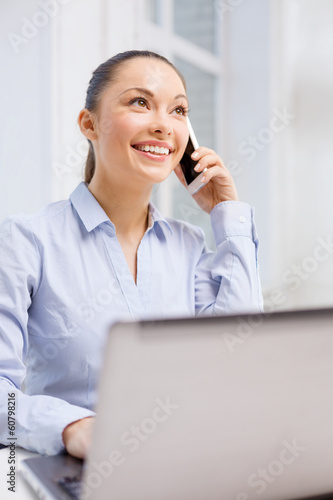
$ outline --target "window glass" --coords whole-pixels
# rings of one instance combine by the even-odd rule
[[[160,25],[161,24],[160,7],[160,1],[162,0],[146,0],[147,4],[147,10],[148,20],[153,23]]]
[[[173,14],[174,32],[180,36],[210,52],[215,53],[215,25],[216,10],[214,7],[214,0],[174,0],[173,7]]]
[[[198,140],[199,144],[214,149],[214,136],[215,114],[216,105],[215,104],[215,97],[216,77],[189,63],[175,56],[174,61],[175,65],[186,79],[187,87],[187,93],[189,100],[189,116],[194,130]]]

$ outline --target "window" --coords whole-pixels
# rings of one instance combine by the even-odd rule
[[[173,14],[173,20],[174,30],[177,35],[181,36],[191,42],[210,52],[215,53],[217,47],[215,41],[216,38],[215,33],[215,22],[214,1],[204,0],[180,0],[174,1]]]
[[[147,0],[147,16],[150,22],[157,24],[161,24],[161,11],[160,6],[161,8],[161,2],[157,0]]]

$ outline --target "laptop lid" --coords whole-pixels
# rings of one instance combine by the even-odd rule
[[[333,310],[317,310],[243,316],[215,317],[115,324],[111,329],[105,352],[105,360],[100,380],[98,408],[93,443],[85,471],[82,498],[125,500],[204,500],[296,499],[328,494],[333,491],[333,403],[332,399],[333,369]]]

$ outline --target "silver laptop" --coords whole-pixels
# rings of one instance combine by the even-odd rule
[[[333,498],[333,309],[257,315],[182,319],[115,324],[110,331],[100,381],[96,423],[92,448],[80,474],[81,462],[68,456],[32,458],[24,462],[24,475],[45,499],[75,498],[79,476],[82,500],[228,500]]]

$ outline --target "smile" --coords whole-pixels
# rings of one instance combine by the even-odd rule
[[[170,150],[168,148],[150,145],[148,144],[144,145],[133,145],[133,148],[143,152],[147,152],[156,155],[163,155],[167,156],[170,154]]]

